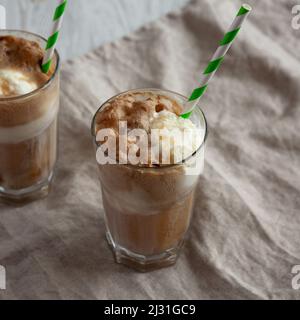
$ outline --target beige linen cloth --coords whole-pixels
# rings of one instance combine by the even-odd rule
[[[0,293],[2,299],[266,299],[300,299],[300,292],[292,288],[292,266],[300,263],[300,78],[300,30],[293,30],[291,26],[293,1],[248,1],[254,9],[201,102],[209,124],[205,171],[199,183],[194,214],[188,238],[176,266],[144,274],[138,273],[114,262],[112,254],[106,243],[102,204],[90,131],[90,124],[93,114],[104,100],[123,90],[139,87],[158,87],[172,90],[188,95],[195,86],[203,70],[241,3],[237,1],[198,0],[190,2],[187,7],[141,29],[131,35],[63,65],[60,122],[60,154],[52,192],[47,199],[20,207],[0,206],[0,264],[6,267],[8,288]]]

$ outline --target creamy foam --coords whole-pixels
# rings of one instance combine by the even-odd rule
[[[38,85],[30,78],[26,75],[20,71],[7,69],[4,69],[0,70],[0,96],[14,96],[23,95],[31,92],[38,88]]]
[[[0,142],[5,144],[12,143],[12,144],[21,142],[35,137],[42,133],[46,129],[47,129],[54,120],[57,114],[59,107],[59,99],[49,106],[48,111],[39,118],[28,123],[16,126],[10,127],[0,127]]]

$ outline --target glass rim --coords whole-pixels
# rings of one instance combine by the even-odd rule
[[[169,164],[160,166],[135,165],[129,163],[127,164],[119,164],[118,162],[115,164],[131,167],[137,169],[150,169],[154,170],[180,166],[194,157],[201,150],[205,143],[207,139],[208,131],[208,124],[204,113],[201,108],[197,104],[197,108],[203,118],[205,126],[205,132],[203,140],[200,146],[191,155],[186,158],[180,163]],[[187,97],[181,94],[174,91],[164,89],[152,88],[139,88],[135,89],[131,89],[117,94],[108,99],[98,108],[93,117],[91,127],[91,132],[93,137],[96,138],[95,129],[95,124],[96,116],[107,103],[112,100],[118,97],[127,93],[133,92],[144,91],[159,91],[164,92],[178,96],[188,101]],[[96,144],[95,138],[94,143]]]
[[[27,98],[35,95],[42,90],[43,90],[50,86],[50,85],[54,80],[59,70],[60,64],[60,57],[58,51],[57,52],[56,48],[54,53],[56,57],[56,66],[54,71],[50,78],[43,85],[32,91],[28,93],[20,95],[7,97],[1,97],[0,95],[0,102],[16,101],[17,100]],[[35,37],[45,42],[45,44],[47,43],[47,39],[42,36],[32,32],[22,30],[14,29],[2,29],[4,30],[0,30],[0,36],[3,35],[4,37],[6,32],[8,36],[10,32],[11,33],[17,33],[30,35]]]

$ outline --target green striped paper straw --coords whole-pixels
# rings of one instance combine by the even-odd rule
[[[243,4],[239,10],[235,18],[228,31],[220,42],[219,46],[214,54],[211,59],[207,67],[203,73],[202,77],[200,81],[200,86],[195,89],[194,90],[185,106],[185,110],[181,115],[182,118],[189,118],[197,104],[200,99],[206,90],[209,82],[210,81],[221,64],[223,60],[225,55],[231,46],[241,27],[243,23],[251,11],[251,7],[247,4]]]
[[[60,4],[56,7],[53,18],[53,23],[54,21],[52,32],[47,41],[45,54],[43,60],[41,68],[44,73],[48,72],[51,66],[52,60],[57,42],[59,34],[62,24],[64,14],[67,3],[67,0],[60,0]]]

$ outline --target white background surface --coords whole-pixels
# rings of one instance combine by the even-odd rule
[[[93,49],[106,42],[112,41],[138,28],[146,23],[156,19],[162,15],[187,3],[189,0],[69,0],[68,8],[66,13],[60,41],[58,47],[63,60],[68,59],[85,53]],[[23,29],[40,34],[47,37],[51,28],[51,20],[55,7],[59,1],[57,0],[0,0],[0,4],[5,6],[7,10],[7,27],[13,29]]]

